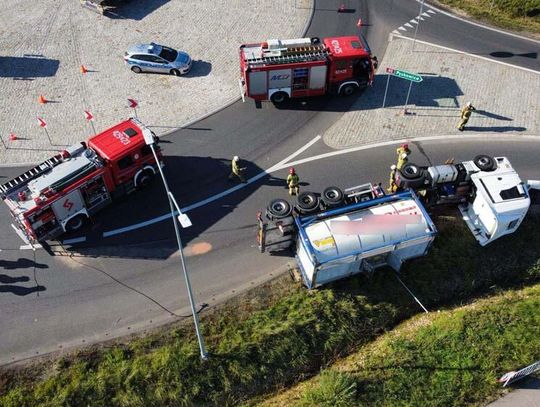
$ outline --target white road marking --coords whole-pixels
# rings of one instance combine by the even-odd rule
[[[401,26],[398,28],[398,30],[407,31],[407,29],[405,27]],[[396,31],[395,29],[394,32]]]
[[[392,32],[392,33],[397,34],[399,34],[399,31],[395,30],[393,31]]]
[[[427,12],[423,12],[421,15],[425,17],[431,17]]]
[[[11,224],[11,226],[14,230],[16,233],[26,245],[29,245],[30,243],[26,237],[18,227],[17,227],[13,224]]]
[[[489,30],[510,36],[521,39],[537,43],[540,43],[540,41],[530,38],[498,29],[491,27],[472,21],[466,19],[455,15],[440,9],[431,5],[424,4],[429,7],[428,12],[435,13],[431,9],[435,10],[439,13],[443,14],[451,18],[453,18],[463,22]],[[424,0],[415,0],[419,3]]]
[[[407,27],[411,28],[415,28],[409,23],[405,23],[404,25]]]
[[[412,19],[411,18],[410,23],[417,24],[418,24],[418,21],[416,19]]]
[[[319,134],[316,137],[287,157],[268,169],[247,180],[246,184],[239,184],[220,193],[203,200],[182,208],[181,211],[185,213],[208,204],[233,193],[253,183],[266,176],[270,173],[287,166],[286,163],[306,150],[322,138]],[[104,238],[116,235],[144,227],[161,221],[171,217],[171,214],[167,214],[156,218],[121,228],[102,233]],[[178,215],[175,210],[174,216]]]
[[[19,250],[33,250],[42,248],[42,245],[38,244],[32,245],[33,244],[30,244],[26,245],[21,245],[19,248]]]
[[[435,11],[431,10],[433,9],[429,9],[428,8],[427,13],[436,14]]]
[[[62,241],[62,244],[69,244],[85,242],[86,240],[86,236],[81,236],[83,237],[79,237],[65,240]]]
[[[432,43],[427,42],[416,39],[416,43],[419,43],[431,46],[461,54],[470,56],[476,58],[495,63],[522,70],[536,74],[540,74],[540,72],[532,69],[522,67],[508,63],[489,58],[469,53],[451,48]],[[406,36],[400,35],[396,35],[396,37],[408,40],[413,42],[413,39]]]

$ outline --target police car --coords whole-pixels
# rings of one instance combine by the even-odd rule
[[[125,63],[134,73],[148,72],[167,73],[178,76],[186,74],[189,72],[192,66],[192,60],[187,53],[154,43],[148,44],[139,44],[129,47],[124,56]]]

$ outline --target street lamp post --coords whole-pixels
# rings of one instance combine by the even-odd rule
[[[187,270],[183,253],[182,244],[178,222],[180,222],[184,228],[185,227],[191,226],[188,216],[182,213],[172,193],[169,188],[154,147],[154,137],[151,131],[147,129],[143,129],[143,134],[145,142],[150,147],[155,159],[167,194],[174,226],[181,262],[182,269],[185,279],[191,310],[193,317],[195,328],[199,346],[201,359],[206,360],[208,357],[205,347],[205,343],[200,329],[198,315],[195,307],[194,300],[189,277]],[[175,215],[175,207],[178,214],[178,219]]]

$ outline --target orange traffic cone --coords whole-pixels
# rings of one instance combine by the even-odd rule
[[[82,74],[86,74],[88,72],[87,68],[83,65],[81,65],[80,70]]]
[[[43,95],[40,95],[38,101],[41,104],[46,104],[48,102]]]
[[[9,138],[10,141],[14,141],[17,140],[17,136],[13,133],[10,133]]]

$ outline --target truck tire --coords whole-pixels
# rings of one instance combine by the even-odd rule
[[[496,163],[494,158],[490,156],[486,155],[477,155],[473,160],[474,163],[480,170],[485,171],[492,171],[496,169]]]
[[[148,187],[152,182],[154,177],[154,175],[151,171],[147,170],[145,170],[136,177],[135,184],[137,189],[144,189]]]
[[[306,214],[311,213],[319,209],[319,199],[316,194],[312,192],[307,191],[301,193],[297,196],[297,200],[296,209],[302,214]]]
[[[421,187],[424,183],[426,178],[425,171],[421,168],[415,164],[411,163],[406,163],[399,172],[398,186],[404,189]]]
[[[78,230],[82,228],[86,219],[86,216],[79,214],[70,219],[66,224],[65,227],[66,232],[73,232]]]
[[[269,204],[266,209],[266,216],[269,220],[274,221],[272,220],[284,218],[290,215],[292,211],[291,205],[284,199],[274,199]]]
[[[324,204],[327,208],[338,206],[342,204],[344,200],[344,196],[343,192],[340,188],[333,186],[325,188],[322,194],[322,200]]]
[[[142,72],[142,69],[141,68],[137,66],[133,66],[131,69],[134,73],[138,73],[137,74]]]
[[[346,84],[348,85],[344,85],[340,90],[340,95],[344,97],[348,97],[353,95],[359,89],[357,85],[353,84]]]
[[[287,93],[285,92],[277,92],[273,94],[272,93],[271,99],[272,103],[273,103],[276,105],[281,105],[285,103],[289,100],[289,97]]]

